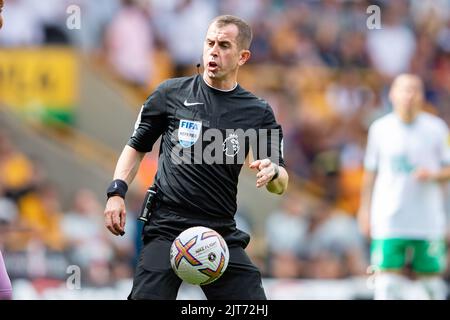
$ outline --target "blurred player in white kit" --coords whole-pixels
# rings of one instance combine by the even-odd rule
[[[445,122],[439,118],[421,110],[424,102],[424,90],[422,80],[417,76],[410,74],[401,74],[393,81],[389,95],[393,108],[392,112],[375,121],[370,127],[365,158],[365,174],[362,193],[361,205],[358,216],[359,224],[363,233],[371,239],[371,263],[378,271],[375,280],[374,299],[405,299],[411,287],[406,285],[408,281],[404,274],[407,265],[413,273],[415,288],[420,287],[421,296],[409,298],[446,299],[447,287],[441,276],[446,267],[446,223],[444,183],[450,181],[450,160],[449,131]]]

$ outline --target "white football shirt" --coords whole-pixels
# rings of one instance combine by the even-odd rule
[[[372,198],[371,209],[371,238],[435,239],[444,237],[446,226],[444,192],[441,184],[434,182],[421,182],[414,178],[414,171],[421,168],[435,172],[439,170],[445,165],[450,165],[449,130],[444,121],[437,117],[423,112],[410,124],[403,123],[398,116],[393,112],[373,122],[370,128],[365,158],[365,169],[377,172]]]

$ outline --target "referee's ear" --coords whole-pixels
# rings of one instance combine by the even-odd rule
[[[240,55],[239,62],[238,60],[238,65],[241,66],[245,64],[250,58],[251,56],[251,52],[248,50],[241,50]]]

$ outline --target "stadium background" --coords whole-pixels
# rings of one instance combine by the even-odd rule
[[[367,242],[359,233],[355,218],[358,205],[365,143],[368,126],[376,118],[390,111],[387,93],[390,82],[397,73],[408,71],[419,74],[426,83],[427,111],[440,115],[450,125],[450,0],[385,1],[215,0],[39,0],[5,0],[4,27],[0,32],[0,245],[12,280],[15,299],[69,299],[73,298],[124,299],[128,293],[139,244],[139,224],[135,219],[142,197],[156,170],[156,152],[147,155],[127,200],[128,212],[126,236],[114,239],[103,225],[104,191],[112,177],[115,161],[131,133],[136,116],[144,99],[159,82],[169,77],[196,74],[205,31],[210,20],[218,14],[235,14],[249,21],[254,31],[251,61],[240,70],[239,83],[270,102],[284,130],[285,157],[291,179],[289,193],[279,198],[254,187],[254,173],[244,168],[239,186],[238,225],[253,236],[248,252],[263,274],[268,296],[273,299],[347,299],[372,298]],[[381,29],[369,29],[367,22],[373,12],[366,11],[371,4],[380,7]],[[179,298],[203,298],[195,287],[183,286]],[[73,276],[80,269],[80,290]]]

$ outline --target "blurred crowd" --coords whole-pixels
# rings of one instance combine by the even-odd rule
[[[48,179],[45,171],[37,160],[30,158],[27,154],[16,148],[8,134],[3,130],[0,134],[0,249],[7,258],[6,263],[11,279],[26,278],[38,281],[64,281],[68,276],[69,266],[74,265],[79,267],[82,273],[82,284],[101,286],[109,285],[118,280],[131,277],[138,247],[138,235],[140,226],[132,223],[137,220],[130,218],[127,228],[127,235],[118,241],[104,227],[102,214],[104,205],[89,188],[79,189],[73,196],[72,202],[67,209],[63,208],[59,188]],[[129,201],[130,216],[135,215],[136,205],[131,194]]]
[[[251,62],[242,68],[240,75],[241,84],[270,103],[283,127],[286,162],[294,181],[293,191],[283,198],[282,206],[269,215],[264,232],[264,250],[255,250],[254,257],[266,276],[301,278],[341,278],[365,274],[368,263],[368,247],[357,228],[355,217],[358,208],[364,151],[368,127],[373,120],[391,110],[387,95],[390,83],[394,76],[402,72],[412,72],[421,76],[425,84],[427,104],[424,109],[440,116],[450,125],[450,0],[351,1],[339,0],[308,1],[292,0],[96,0],[7,0],[4,12],[5,25],[0,34],[0,47],[52,45],[69,45],[106,64],[116,77],[142,94],[148,94],[157,83],[167,77],[187,75],[197,72],[195,65],[200,62],[204,35],[210,20],[220,14],[232,14],[244,18],[251,24],[254,33]],[[102,203],[88,190],[81,190],[74,195],[72,209],[62,212],[58,199],[58,188],[48,183],[38,165],[14,147],[4,133],[0,145],[0,218],[6,231],[0,234],[7,251],[30,251],[30,247],[64,253],[64,258],[88,269],[92,283],[100,284],[107,279],[130,276],[138,246],[139,225],[131,225],[126,239],[115,240],[107,234],[102,221]],[[81,29],[67,29],[68,7],[74,4],[80,7]],[[367,8],[374,4],[380,7],[381,28],[369,29]]]

